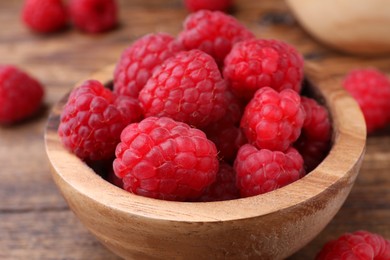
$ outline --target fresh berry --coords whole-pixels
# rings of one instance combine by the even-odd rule
[[[258,90],[253,98],[246,107],[241,122],[241,126],[249,142],[253,144],[258,148],[263,149],[286,151],[300,136],[305,117],[305,113],[301,104],[301,99],[298,93],[290,89],[283,90],[279,93],[270,87],[265,87]]]
[[[209,139],[214,142],[218,150],[220,158],[228,162],[233,162],[238,150],[241,146],[247,142],[246,138],[239,126],[243,110],[243,107],[239,100],[230,92],[228,90],[227,95],[228,107],[226,112],[224,116],[219,120],[210,124],[202,129],[206,134]]]
[[[203,192],[205,188],[215,181],[219,165],[217,157],[217,152],[214,144],[208,140],[203,132],[197,129],[191,127],[184,123],[175,121],[172,119],[164,117],[159,118],[153,117],[149,117],[138,123],[134,123],[125,128],[121,135],[121,142],[116,149],[116,158],[114,162],[114,169],[115,173],[118,177],[123,179],[125,189],[130,192],[140,195],[159,199],[183,201],[198,198]]]
[[[29,117],[35,113],[40,108],[44,93],[42,85],[36,80],[24,72],[15,67],[7,65],[0,65],[0,124],[7,124],[14,123]]]
[[[375,69],[370,68],[366,69],[358,69],[350,71],[343,80],[343,86],[356,100],[360,107],[365,117],[367,128],[367,132],[370,133],[385,126],[390,120],[390,81],[386,75]]]
[[[140,90],[144,87],[147,81],[155,70],[162,64],[162,62],[176,54],[181,49],[173,36],[163,33],[159,33],[155,34],[149,34],[139,39],[124,51],[116,67],[114,74],[114,93],[121,95],[125,95],[137,98]]]
[[[344,234],[337,239],[329,242],[325,244],[321,251],[316,255],[316,260],[334,260],[338,259],[365,260],[386,260],[390,259],[390,241],[385,239],[381,236],[377,234],[372,233],[365,231],[357,231],[353,233],[348,233]]]
[[[115,0],[70,0],[69,7],[71,18],[75,26],[82,31],[89,33],[98,33],[107,31],[114,28],[118,24],[117,11],[117,5]]]
[[[306,114],[301,135],[294,146],[301,154],[304,159],[305,165],[305,170],[308,172],[312,170],[324,159],[330,147],[331,131],[331,125],[329,115],[327,109],[315,100],[307,97],[301,97],[301,103]]]
[[[304,172],[303,167],[303,160],[300,154],[293,148],[289,148],[285,153],[278,151],[272,151],[265,149],[258,150],[257,148],[249,144],[245,144],[239,150],[234,164],[234,168],[237,174],[236,178],[237,186],[240,190],[241,196],[246,197],[262,194],[280,188],[297,180],[302,177]]]
[[[192,12],[194,12],[205,9],[207,10],[214,11],[227,11],[228,9],[232,4],[232,0],[211,0],[213,1],[207,0],[184,0],[185,5],[188,10]]]
[[[44,33],[48,33],[55,32],[65,27],[68,21],[68,15],[65,7],[61,0],[26,0],[23,7],[22,14],[22,18],[25,24],[31,29],[37,32]]]
[[[194,49],[199,49],[214,57],[219,65],[223,65],[223,62],[226,56],[230,51],[233,45],[238,42],[244,40],[254,38],[253,33],[249,31],[246,27],[241,24],[233,17],[218,11],[213,12],[206,10],[202,10],[188,16],[184,23],[184,30],[179,34],[178,39],[185,49],[189,50]]]
[[[172,58],[166,60],[158,70],[154,73],[140,93],[139,98],[142,108],[143,106],[145,116],[169,117],[181,122],[184,122],[192,126],[199,127],[205,126],[220,119],[225,114],[227,105],[226,92],[226,83],[223,79],[217,65],[212,57],[205,53],[199,50],[192,50],[187,52],[181,52]]]
[[[88,80],[79,87],[73,90],[70,95],[61,115],[61,120],[58,132],[65,147],[82,159],[94,161],[113,158],[116,146],[119,143],[121,131],[130,123],[139,120],[141,115],[141,109],[137,100],[129,97],[117,97],[108,89],[103,86],[100,82],[93,80]]]
[[[204,202],[211,201],[219,201],[236,199],[240,197],[239,191],[236,185],[236,174],[232,166],[224,162],[220,162],[219,170],[216,176],[216,181],[208,187],[207,187],[205,191],[199,200]]]
[[[232,50],[225,59],[223,75],[230,82],[233,92],[238,96],[245,98],[249,100],[258,89],[268,86],[280,92],[285,89],[292,89],[298,92],[300,91],[303,77],[303,59],[300,53],[293,47],[281,41],[269,39],[254,39],[241,42],[235,45]]]

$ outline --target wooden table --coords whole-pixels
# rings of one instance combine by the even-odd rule
[[[0,63],[17,65],[39,79],[46,87],[45,107],[35,119],[10,127],[0,127],[0,259],[118,259],[114,255],[104,248],[81,224],[69,209],[52,181],[43,143],[43,132],[50,107],[80,79],[109,64],[115,63],[123,49],[138,37],[150,32],[164,31],[176,35],[181,29],[181,24],[187,13],[183,8],[181,0],[145,0],[120,1],[121,27],[107,34],[93,36],[84,34],[72,29],[54,35],[44,36],[31,33],[20,21],[21,0],[0,1]],[[369,136],[366,156],[358,179],[347,201],[333,220],[317,238],[290,259],[312,259],[324,242],[334,238],[345,232],[363,229],[379,233],[390,239],[390,128]],[[306,59],[316,63],[323,72],[324,78],[341,76],[354,67],[375,66],[390,73],[390,57],[371,59],[360,59],[334,52],[322,46],[305,33],[294,20],[283,1],[264,1],[241,0],[237,2],[235,16],[248,26],[258,37],[273,38],[284,40],[296,46]]]

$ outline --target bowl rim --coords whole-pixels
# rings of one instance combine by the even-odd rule
[[[77,157],[64,148],[57,133],[60,112],[67,99],[67,94],[54,106],[50,114],[44,135],[45,147],[51,168],[53,178],[66,199],[69,190],[78,194],[114,211],[119,211],[126,215],[145,218],[156,221],[201,222],[215,222],[254,218],[291,208],[308,201],[313,200],[329,189],[334,189],[336,184],[349,178],[357,164],[361,163],[365,151],[366,137],[366,127],[364,118],[359,107],[355,101],[341,86],[340,80],[334,78],[326,79],[320,77],[321,73],[316,67],[305,63],[305,75],[310,84],[317,86],[314,90],[323,97],[330,112],[333,123],[333,144],[327,157],[315,169],[299,180],[279,189],[260,195],[232,200],[212,202],[180,202],[159,200],[135,195],[113,185],[102,178]],[[111,81],[115,65],[110,65],[87,78],[94,79],[106,83]]]

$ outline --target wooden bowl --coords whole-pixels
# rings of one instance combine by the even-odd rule
[[[135,195],[116,187],[103,179],[73,154],[69,153],[61,144],[57,131],[61,110],[66,101],[66,96],[55,106],[49,119],[45,135],[46,149],[51,165],[53,178],[71,208],[80,220],[106,247],[119,256],[129,259],[282,259],[294,253],[308,243],[322,230],[338,211],[348,195],[357,176],[365,149],[366,129],[363,117],[356,103],[341,87],[337,80],[320,80],[319,73],[307,66],[306,73],[314,93],[323,96],[332,116],[333,126],[333,143],[330,153],[318,167],[303,178],[287,186],[265,194],[247,198],[218,202],[175,202],[158,200]],[[111,81],[113,67],[110,67],[91,77],[107,84]]]
[[[306,30],[316,38],[322,42],[330,46],[342,51],[354,54],[374,55],[390,53],[390,2],[386,0],[354,0],[356,1],[348,0],[286,0],[297,19]]]

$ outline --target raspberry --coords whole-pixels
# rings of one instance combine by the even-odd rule
[[[61,0],[26,0],[23,7],[22,14],[22,18],[25,24],[31,29],[37,32],[44,33],[48,33],[55,32],[65,27],[68,21],[68,17],[66,9],[64,5]]]
[[[246,197],[262,194],[280,188],[297,180],[302,177],[304,172],[303,167],[303,160],[300,154],[293,148],[289,148],[285,153],[278,151],[272,151],[265,149],[258,150],[257,148],[249,144],[244,144],[239,150],[234,164],[234,168],[237,174],[236,178],[237,186],[240,190],[241,196]]]
[[[98,33],[110,30],[116,26],[118,21],[117,14],[117,5],[115,0],[71,0],[69,3],[69,8],[71,17],[74,24],[77,28],[85,32],[90,33]]]
[[[316,260],[350,259],[371,260],[383,260],[390,259],[390,241],[385,239],[381,236],[377,234],[372,233],[365,231],[357,231],[353,233],[348,233],[344,234],[337,239],[329,242],[325,244],[321,251],[316,255]]]
[[[200,10],[205,9],[213,11],[227,11],[227,10],[232,4],[232,0],[212,0],[214,1],[206,0],[184,0],[186,8],[191,12],[195,12]]]
[[[300,135],[305,117],[305,113],[301,104],[301,99],[298,93],[290,89],[283,90],[279,93],[269,87],[265,87],[258,90],[253,98],[247,106],[241,121],[241,126],[249,142],[262,149],[285,151],[290,147],[293,142],[297,140]]]
[[[216,176],[216,181],[208,187],[206,189],[204,193],[199,200],[204,202],[211,201],[217,201],[230,200],[239,198],[239,191],[236,185],[236,174],[232,166],[222,161],[219,166],[219,170]]]
[[[305,120],[303,126],[301,135],[298,140],[293,146],[298,149],[304,159],[306,172],[308,172],[312,170],[323,160],[327,153],[330,147],[331,129],[331,125],[328,112],[326,108],[319,104],[313,99],[305,97],[301,97],[301,103],[304,109],[306,115]]]
[[[199,49],[207,53],[213,57],[219,65],[223,65],[224,58],[230,51],[233,45],[238,42],[244,40],[254,38],[254,34],[241,24],[233,17],[218,11],[213,12],[206,10],[202,10],[188,16],[184,23],[184,30],[179,34],[178,39],[185,49],[189,50],[194,49]]]
[[[285,89],[292,89],[298,92],[300,91],[303,77],[303,58],[299,52],[293,47],[281,41],[269,39],[251,39],[236,44],[228,55],[225,60],[223,73],[225,78],[230,82],[233,91],[237,96],[245,98],[249,100],[258,89],[268,86],[280,92]]]
[[[39,109],[43,99],[44,91],[42,85],[36,80],[17,68],[9,65],[0,65],[0,124],[8,124],[17,122],[33,115]]]
[[[147,81],[155,70],[159,67],[164,60],[171,57],[181,49],[175,40],[173,36],[163,33],[159,33],[157,34],[149,34],[139,39],[124,51],[116,67],[114,75],[114,93],[121,95],[125,95],[137,98],[140,90],[144,87]]]
[[[350,71],[343,80],[343,86],[356,100],[363,112],[367,127],[367,132],[370,133],[385,126],[390,120],[390,80],[384,74],[377,70],[372,68],[366,69],[358,69]]]
[[[154,73],[140,93],[139,98],[142,108],[143,106],[145,116],[169,117],[196,127],[202,127],[220,119],[225,114],[227,105],[226,94],[226,83],[222,78],[217,65],[212,57],[201,51],[197,50],[192,50],[187,52],[182,52],[164,62],[161,67]]]
[[[137,100],[127,97],[117,97],[108,89],[103,86],[100,82],[93,80],[88,80],[79,87],[73,90],[70,95],[61,115],[61,120],[58,132],[65,147],[69,150],[76,154],[79,158],[92,161],[113,158],[116,145],[120,142],[120,132],[130,123],[139,120],[141,114],[141,110]]]
[[[164,117],[160,118],[153,117],[149,117],[138,123],[134,123],[125,128],[121,135],[121,142],[116,149],[116,158],[114,161],[114,169],[115,173],[118,177],[123,179],[125,189],[130,192],[143,196],[160,199],[181,201],[198,198],[203,192],[205,188],[215,181],[216,175],[218,171],[218,165],[217,152],[214,144],[208,140],[203,132],[197,129],[192,128],[185,123],[177,122],[172,119]]]
[[[242,131],[239,127],[239,123],[241,119],[243,109],[242,105],[236,97],[229,91],[227,93],[228,108],[224,116],[219,120],[210,124],[202,129],[206,134],[209,139],[214,142],[219,152],[219,157],[224,160],[229,162],[233,162],[238,150],[241,146],[247,142],[246,138]]]

